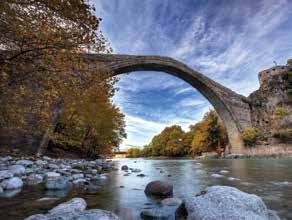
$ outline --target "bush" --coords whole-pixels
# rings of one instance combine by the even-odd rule
[[[272,135],[274,136],[272,137],[279,139],[284,142],[292,140],[292,129],[281,129]]]
[[[251,127],[246,128],[243,132],[242,137],[244,142],[246,146],[250,146],[254,145],[257,141],[259,137],[258,133],[256,129],[257,128]]]
[[[275,115],[281,117],[281,118],[285,118],[289,116],[289,110],[285,108],[279,107],[277,107],[274,112]]]

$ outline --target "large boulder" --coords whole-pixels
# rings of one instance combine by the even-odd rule
[[[173,193],[173,185],[171,183],[163,181],[153,181],[149,183],[148,183],[144,191],[146,195],[155,196],[160,196],[164,197],[167,196],[171,196]]]
[[[185,206],[188,213],[188,219],[193,220],[227,220],[225,219],[234,220],[247,220],[251,219],[256,220],[277,220],[280,218],[275,214],[268,210],[261,198],[255,195],[246,193],[241,191],[236,188],[227,186],[213,186],[207,188],[207,190],[196,196],[190,197],[185,200]]]
[[[65,212],[70,212],[83,211],[85,210],[87,205],[84,199],[80,198],[74,198],[69,201],[64,203],[62,203],[60,204],[49,211],[50,214],[53,214]]]
[[[20,178],[16,177],[12,177],[12,178],[4,180],[5,181],[1,182],[1,187],[6,190],[18,189],[22,187],[23,186],[23,182]]]

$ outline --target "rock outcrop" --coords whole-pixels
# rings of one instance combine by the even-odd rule
[[[254,92],[250,94],[249,99],[250,100],[252,125],[259,131],[262,138],[262,142],[266,144],[272,144],[285,143],[292,144],[292,61],[289,59],[286,66],[276,66],[260,72],[259,75],[260,88]]]

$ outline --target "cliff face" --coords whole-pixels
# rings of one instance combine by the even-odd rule
[[[287,66],[277,66],[261,72],[260,71],[259,76],[260,88],[251,94],[250,94],[249,98],[251,102],[251,114],[253,126],[257,128],[261,135],[264,143],[274,144],[275,143],[292,143],[292,60],[288,60]]]

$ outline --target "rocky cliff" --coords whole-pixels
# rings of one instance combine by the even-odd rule
[[[257,128],[261,136],[261,142],[266,144],[285,143],[292,144],[292,59],[289,59],[286,66],[276,66],[260,72],[259,75],[260,88],[251,94],[249,97],[251,104],[251,114],[253,126]]]

